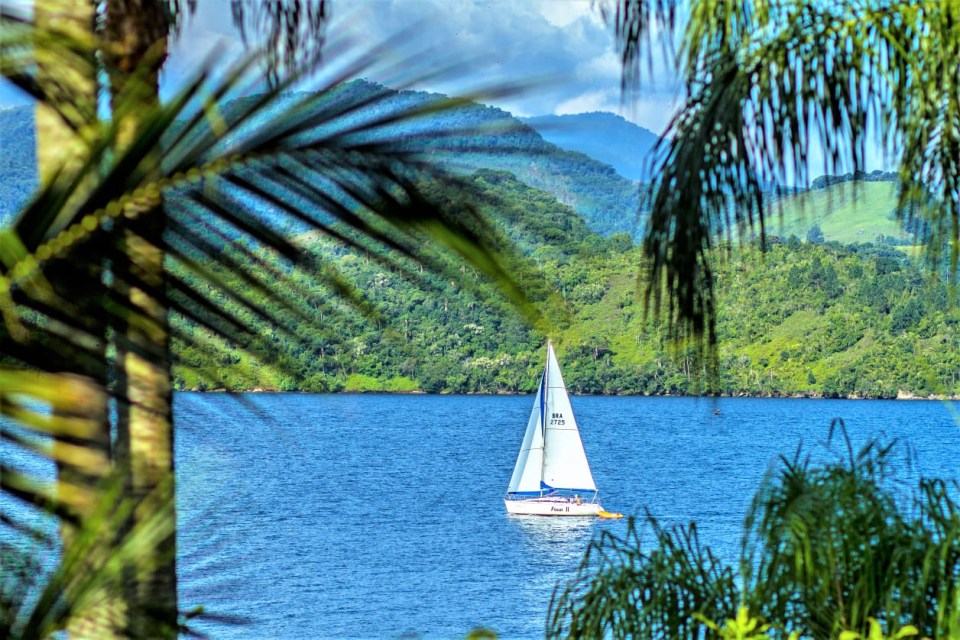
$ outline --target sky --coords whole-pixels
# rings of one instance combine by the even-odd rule
[[[412,74],[429,75],[442,65],[459,64],[456,75],[417,83],[417,88],[459,95],[489,86],[536,82],[535,86],[508,98],[486,100],[519,116],[611,111],[659,133],[664,128],[677,103],[677,84],[664,80],[672,75],[659,73],[660,83],[646,83],[638,97],[625,103],[621,100],[620,70],[611,31],[603,22],[594,0],[331,0],[330,39],[348,38],[354,51],[363,52],[409,29],[408,45],[395,48],[384,60],[409,55],[408,47],[418,51],[414,64],[405,66]],[[199,0],[197,13],[187,18],[183,30],[173,45],[162,79],[162,93],[167,95],[215,50],[218,65],[242,56],[245,48],[232,24],[229,0]],[[370,79],[396,85],[396,75],[383,75],[374,68],[362,74]],[[0,88],[0,106],[10,106],[19,102],[9,87]]]
[[[413,87],[457,96],[494,86],[525,84],[528,89],[507,97],[479,97],[479,101],[496,105],[520,116],[608,111],[619,115],[660,134],[683,99],[676,73],[664,63],[655,46],[652,74],[646,72],[640,90],[624,98],[620,88],[621,70],[611,29],[602,20],[597,0],[329,0],[331,9],[327,50],[331,53],[324,68],[331,72],[348,56],[333,56],[333,41],[349,41],[347,49],[358,55],[397,38],[389,50],[377,56],[380,63],[358,75],[395,87],[414,78],[430,77],[440,68],[455,65],[455,73],[414,83]],[[197,12],[185,18],[184,27],[172,44],[161,80],[161,94],[169,96],[207,60],[224,71],[247,50],[233,24],[229,0],[197,0]],[[24,103],[11,87],[0,81],[0,108]],[[885,166],[878,150],[869,150],[869,168]],[[385,71],[386,66],[403,59],[404,76]],[[811,143],[812,168],[820,164],[819,145]],[[0,5],[30,4],[29,0],[0,0]]]
[[[412,63],[403,65],[412,77],[431,75],[440,66],[455,63],[459,66],[453,76],[415,84],[419,88],[458,96],[488,86],[537,82],[535,86],[505,99],[478,99],[521,116],[610,111],[660,134],[682,102],[682,87],[675,70],[665,64],[659,45],[652,49],[652,74],[645,64],[640,89],[625,97],[621,91],[621,69],[611,28],[603,22],[597,0],[331,0],[330,40],[347,38],[356,52],[366,51],[403,33],[411,34],[383,60],[392,60],[415,51]],[[232,25],[228,0],[198,0],[200,10],[188,20],[179,40],[174,44],[164,79],[169,88],[203,61],[216,46],[226,53],[221,58],[240,57],[245,49]],[[812,140],[808,149],[812,176],[824,173],[820,141]],[[395,75],[380,76],[373,68],[364,76],[394,87],[408,78],[397,79]],[[869,149],[868,168],[885,166],[878,149]]]

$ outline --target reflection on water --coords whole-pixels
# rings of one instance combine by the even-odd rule
[[[518,551],[527,567],[525,579],[519,590],[522,600],[539,604],[533,608],[530,623],[542,624],[549,600],[546,596],[558,588],[562,590],[574,578],[582,560],[583,554],[591,539],[598,534],[602,525],[596,518],[580,517],[506,516],[507,525],[516,535],[520,542]]]
[[[567,566],[576,566],[579,562],[587,544],[596,531],[597,518],[585,517],[506,516],[511,525],[522,532],[521,539],[526,551],[549,563]]]
[[[579,541],[584,534],[589,537],[597,520],[595,517],[561,517],[512,515],[508,517],[509,521],[529,535],[531,541],[545,542],[551,544],[559,544]]]

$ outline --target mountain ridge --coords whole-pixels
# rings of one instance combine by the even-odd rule
[[[467,102],[450,109],[441,109],[428,119],[400,120],[380,126],[379,134],[393,135],[399,144],[424,153],[435,161],[465,175],[480,169],[508,170],[525,182],[552,195],[575,209],[594,230],[606,235],[625,232],[637,237],[642,226],[638,219],[639,193],[634,183],[620,175],[609,165],[579,152],[564,149],[547,141],[534,129],[500,108],[475,102]],[[0,137],[4,152],[0,157],[0,220],[8,219],[21,207],[37,186],[33,113],[31,106],[0,111]],[[346,102],[365,106],[353,118],[322,126],[350,127],[407,110],[428,109],[431,103],[441,103],[448,98],[442,94],[409,90],[399,91],[363,79],[349,81],[333,89],[326,98],[331,106]],[[253,96],[226,101],[222,107],[225,115]]]
[[[602,111],[575,114],[545,115],[518,118],[522,122],[534,128],[544,139],[562,148],[578,151],[612,166],[621,175],[633,181],[649,181],[651,153],[659,138],[657,134],[616,114]]]

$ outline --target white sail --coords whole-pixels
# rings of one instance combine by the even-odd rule
[[[567,489],[585,491],[597,491],[595,485],[560,369],[552,345],[548,344],[547,365],[541,387],[545,396],[542,419],[545,425],[544,433],[542,482],[555,489]]]
[[[542,378],[530,416],[524,438],[508,489],[508,493],[524,493],[539,494],[541,490],[541,483],[543,467],[543,454],[544,448],[542,419],[543,411],[542,402],[543,398],[544,382]]]

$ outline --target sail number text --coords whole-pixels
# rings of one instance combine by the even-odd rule
[[[553,412],[551,415],[550,425],[565,425],[565,421],[562,414],[563,413]]]

